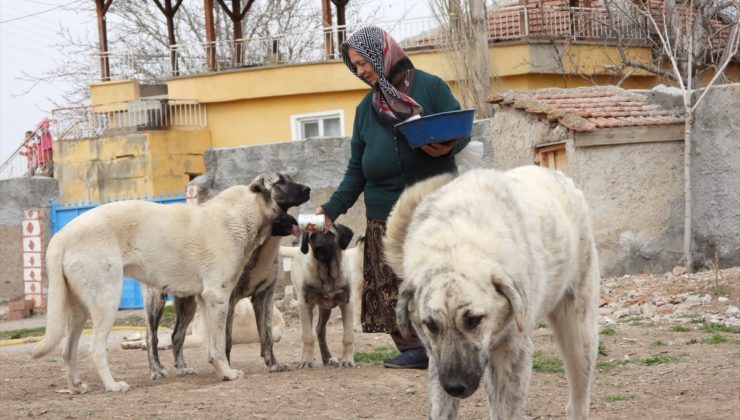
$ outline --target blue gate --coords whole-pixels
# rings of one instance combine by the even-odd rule
[[[50,213],[52,235],[58,231],[77,216],[101,204],[102,203],[78,203],[62,205],[58,204],[56,200],[52,198]],[[119,307],[121,309],[128,309],[143,308],[144,304],[141,290],[141,286],[138,281],[125,277],[124,279],[122,296]],[[185,203],[186,199],[185,195],[161,195],[158,197],[136,197],[136,199],[141,199],[162,204],[179,203]],[[113,201],[119,201],[126,200],[125,197],[119,200],[117,196]],[[134,199],[133,196],[128,199]]]

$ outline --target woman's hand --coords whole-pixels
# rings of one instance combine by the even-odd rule
[[[448,154],[453,148],[457,143],[459,141],[454,139],[443,142],[424,145],[421,146],[421,150],[433,157],[439,157]]]
[[[325,220],[324,233],[328,232],[328,231],[331,227],[333,225],[333,221],[327,216],[325,215],[324,210],[322,207],[317,207],[315,210],[315,214],[320,215],[320,214],[324,214],[325,216]]]

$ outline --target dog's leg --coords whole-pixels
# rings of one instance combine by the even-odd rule
[[[274,285],[263,290],[257,293],[252,296],[252,303],[261,346],[261,355],[270,371],[274,372],[287,370],[287,365],[279,363],[274,354],[273,349],[272,322],[273,298],[275,289]]]
[[[190,375],[197,373],[195,369],[187,367],[183,353],[184,344],[188,326],[192,321],[198,306],[194,296],[180,298],[174,298],[174,303],[176,316],[174,328],[171,336],[172,340],[175,363],[176,374],[179,376]]]
[[[429,357],[428,374],[429,393],[428,402],[428,418],[432,420],[449,420],[457,418],[457,414],[459,406],[459,400],[449,395],[443,388],[439,380],[439,375],[435,357],[430,353]]]
[[[89,391],[88,385],[80,381],[77,363],[77,355],[79,340],[87,318],[86,310],[80,305],[78,301],[73,303],[72,300],[76,300],[71,293],[68,296],[70,308],[67,321],[68,325],[68,336],[63,351],[63,362],[67,378],[70,393],[75,394],[83,394]]]
[[[227,311],[225,330],[225,349],[227,361],[228,361],[230,365],[230,356],[232,345],[232,341],[233,323],[236,305],[241,300],[241,296],[237,295],[236,290],[231,294]]]
[[[104,280],[106,287],[116,288],[113,290],[102,290],[100,289],[89,291],[90,296],[95,296],[96,301],[92,302],[93,308],[91,312],[93,326],[92,349],[91,353],[93,361],[104,385],[107,391],[112,392],[126,392],[129,388],[127,383],[122,381],[116,382],[113,378],[108,364],[107,355],[107,341],[111,330],[115,321],[115,315],[116,307],[110,307],[111,302],[117,305],[120,301],[122,289],[122,276],[118,280],[116,285],[109,285],[110,279],[101,276]]]
[[[166,372],[159,359],[158,350],[158,328],[164,308],[167,296],[156,289],[142,285],[145,289],[145,310],[146,334],[147,352],[149,361],[150,375],[150,380],[166,377]]]
[[[548,318],[553,330],[564,361],[570,396],[566,412],[568,419],[587,419],[589,412],[589,395],[591,380],[597,356],[598,348],[597,314],[596,309],[598,305],[593,296],[598,290],[598,283],[592,291],[580,290],[576,292],[575,297],[564,299]]]
[[[350,300],[350,302],[340,306],[343,324],[343,354],[340,363],[340,367],[355,367],[354,358],[354,319],[355,321],[354,312],[354,302]]]
[[[331,353],[326,342],[326,326],[331,314],[331,309],[319,307],[319,316],[316,329],[318,343],[322,359],[323,365],[339,366],[339,362],[336,358],[332,357]]]
[[[313,360],[314,346],[312,326],[313,322],[313,304],[309,304],[302,299],[301,299],[298,306],[301,323],[302,332],[303,350],[302,359],[297,368],[309,368],[313,367]]]
[[[203,311],[204,319],[206,323],[209,346],[209,361],[214,367],[217,377],[224,380],[233,380],[242,376],[242,372],[231,368],[226,357],[225,347],[226,345],[226,324],[230,298],[231,294],[231,289],[227,288],[221,288],[221,282],[215,282],[219,287],[205,289],[201,296],[204,302]],[[231,284],[235,284],[237,279],[233,279]],[[215,283],[211,281],[206,283]]]
[[[489,409],[489,414],[491,419],[501,420],[519,418],[523,418],[527,395],[532,369],[532,358],[533,344],[530,337],[523,334],[515,333],[505,340],[491,352],[491,359],[485,373],[485,387]]]

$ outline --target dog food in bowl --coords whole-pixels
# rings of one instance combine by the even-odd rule
[[[300,214],[298,217],[298,226],[301,231],[314,232],[323,232],[325,228],[325,215],[321,214]]]

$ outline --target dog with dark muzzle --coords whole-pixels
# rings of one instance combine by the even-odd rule
[[[232,343],[232,331],[235,308],[240,299],[251,297],[261,346],[261,354],[269,370],[273,372],[287,369],[287,365],[279,363],[273,352],[272,323],[273,296],[277,280],[276,263],[281,237],[291,235],[298,222],[291,216],[271,225],[271,236],[255,252],[244,268],[230,298],[226,322],[226,355],[229,362]],[[164,307],[166,295],[157,290],[147,289],[146,298],[147,344],[151,379],[166,377],[166,372],[159,360],[157,348],[157,330]],[[278,206],[284,211],[307,202],[310,197],[310,187],[293,181],[288,175],[280,173],[269,173],[258,177],[264,184]],[[193,298],[174,298],[176,316],[172,340],[176,372],[177,376],[197,373],[194,369],[187,367],[183,354],[183,349],[188,326],[195,316],[197,305]]]
[[[314,307],[319,306],[319,316],[316,331],[323,364],[340,367],[354,367],[354,307],[350,298],[353,292],[351,274],[343,265],[343,251],[347,249],[353,235],[352,229],[340,224],[335,224],[326,232],[303,232],[299,252],[296,248],[280,247],[280,256],[293,258],[291,278],[298,301],[298,306],[302,329],[303,351],[302,359],[297,368],[309,368],[313,366],[314,342],[312,330]],[[333,358],[326,343],[326,326],[333,308],[339,306],[343,325],[343,354],[341,359]]]

